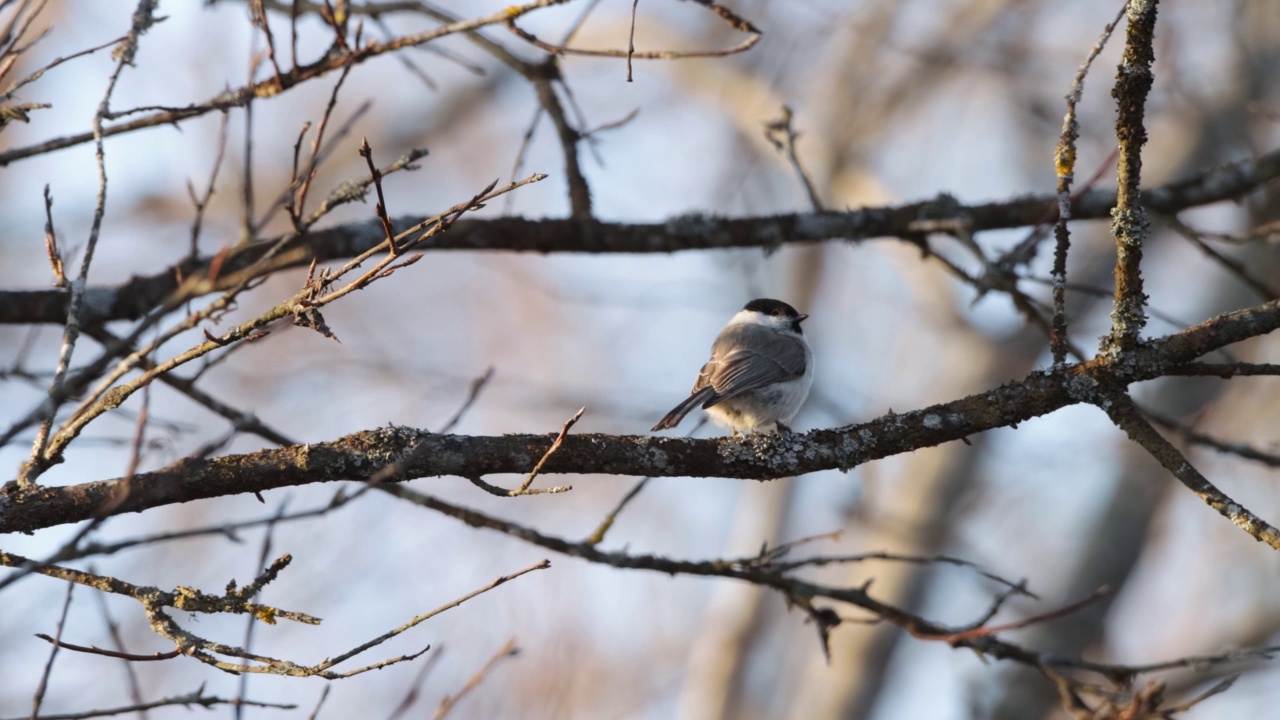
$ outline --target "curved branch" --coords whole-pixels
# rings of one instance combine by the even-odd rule
[[[865,462],[965,438],[979,432],[1017,424],[1073,404],[1102,402],[1103,390],[1159,377],[1219,347],[1280,329],[1280,300],[1227,314],[1172,335],[1140,343],[1130,355],[1118,360],[1106,356],[1033,374],[993,390],[903,414],[891,414],[863,424],[784,437],[756,436],[746,440],[663,438],[643,436],[579,435],[565,437],[561,448],[546,461],[545,473],[594,473],[660,477],[703,476],[749,479],[768,479],[833,469],[849,470]],[[62,487],[43,487],[23,491],[12,482],[0,490],[0,533],[27,532],[88,519],[103,513],[114,515],[196,500],[319,482],[368,479],[394,463],[402,463],[397,479],[443,476],[477,477],[498,473],[529,473],[557,435],[508,435],[493,437],[442,435],[406,427],[392,427],[356,433],[330,442],[300,445],[210,459],[186,459],[159,470],[130,477]]]

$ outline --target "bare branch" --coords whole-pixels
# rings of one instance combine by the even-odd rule
[[[475,689],[483,681],[499,662],[506,659],[515,657],[520,652],[513,637],[477,671],[456,694],[444,696],[431,720],[442,720],[465,695]]]
[[[1106,349],[1119,352],[1131,349],[1137,342],[1146,320],[1144,309],[1147,298],[1143,291],[1141,268],[1143,245],[1149,232],[1150,221],[1140,193],[1141,150],[1148,137],[1143,124],[1146,98],[1153,83],[1151,68],[1154,58],[1153,45],[1157,0],[1130,0],[1127,6],[1128,25],[1125,49],[1118,70],[1113,94],[1118,106],[1116,130],[1120,153],[1118,169],[1118,189],[1112,229],[1117,244],[1117,257],[1114,274],[1116,283],[1111,332],[1105,343]]]
[[[1226,345],[1280,329],[1280,300],[1219,316],[1187,330],[1140,343],[1130,356],[1121,360],[1105,356],[1031,375],[996,389],[903,414],[892,414],[864,424],[785,437],[702,440],[643,436],[571,435],[547,462],[545,472],[770,479],[830,469],[847,470],[876,459],[957,440],[998,427],[1011,426],[1074,404],[1100,402],[1099,388],[1150,380]],[[529,473],[546,448],[547,435],[506,435],[498,437],[462,437],[391,426],[332,441],[209,459],[183,460],[156,471],[135,475],[127,497],[112,513],[133,512],[169,504],[315,482],[452,475],[471,479],[499,473]],[[32,530],[93,518],[123,482],[118,479],[63,487],[40,488],[25,492],[10,483],[0,490],[0,533]]]
[[[1078,69],[1066,98],[1067,106],[1062,132],[1054,155],[1057,177],[1058,217],[1055,227],[1056,243],[1052,273],[1054,309],[1050,342],[1055,364],[1065,364],[1068,346],[1065,306],[1065,294],[1067,278],[1067,260],[1070,244],[1069,222],[1071,218],[1071,186],[1073,181],[1077,154],[1076,142],[1079,136],[1079,127],[1076,117],[1076,107],[1082,98],[1085,78],[1093,62],[1101,52],[1124,13],[1123,6],[1114,20],[1105,27],[1100,37]]]
[[[295,709],[297,705],[274,703],[250,700],[227,699],[204,694],[203,686],[194,692],[145,703],[136,703],[130,706],[65,714],[40,715],[38,720],[86,720],[93,718],[106,717],[131,713],[143,713],[148,710],[169,706],[179,705],[189,707],[194,705],[209,708],[220,705],[239,705],[255,707],[279,709]],[[21,720],[16,718],[11,720]]]
[[[806,213],[760,217],[723,218],[698,214],[676,217],[660,223],[615,223],[592,220],[502,218],[460,221],[446,234],[418,250],[613,253],[665,253],[714,249],[777,247],[784,244],[821,242],[836,239],[849,243],[883,237],[910,238],[913,245],[920,245],[918,226],[921,216],[936,212],[940,202],[929,200],[896,206],[865,208],[846,212]],[[287,245],[271,253],[270,261],[262,260],[282,239],[269,240],[230,252],[216,281],[204,281],[209,259],[141,277],[117,288],[95,288],[87,291],[84,323],[140,318],[146,309],[236,287],[251,267],[253,276],[264,276],[283,269],[356,256],[387,241],[381,223],[375,220],[309,232],[301,237],[286,236]],[[1238,199],[1280,176],[1280,149],[1256,158],[1226,164],[1169,185],[1143,191],[1142,204],[1153,211],[1168,214],[1229,199]],[[1054,208],[1056,196],[1042,195],[974,205],[946,202],[947,218],[965,221],[972,233],[1041,224],[1047,208]],[[0,323],[62,323],[66,317],[66,292],[57,290],[0,291]],[[1094,189],[1073,198],[1072,217],[1077,221],[1107,218],[1117,199],[1114,192]],[[396,227],[415,227],[432,218],[406,217],[393,219]],[[194,278],[181,288],[177,278]]]
[[[1108,415],[1132,440],[1140,445],[1200,499],[1257,540],[1280,550],[1280,530],[1266,522],[1222,492],[1189,463],[1178,449],[1166,439],[1150,424],[1126,393],[1118,392],[1109,394],[1100,406]]]

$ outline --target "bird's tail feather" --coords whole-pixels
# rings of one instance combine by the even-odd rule
[[[674,408],[655,425],[651,431],[657,431],[672,428],[679,424],[686,415],[697,405],[711,398],[714,394],[714,388],[708,387],[692,394]]]

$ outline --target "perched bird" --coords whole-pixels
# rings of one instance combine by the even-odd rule
[[[790,422],[807,398],[813,378],[813,356],[800,324],[809,316],[798,313],[790,304],[774,299],[755,299],[732,317],[713,343],[710,358],[702,368],[689,396],[653,427],[653,431],[673,428],[698,404],[719,424],[733,430],[735,434],[789,430],[784,423]]]

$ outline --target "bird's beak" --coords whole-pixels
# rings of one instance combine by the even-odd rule
[[[798,323],[802,322],[810,317],[809,316],[808,314],[802,314],[800,315],[799,315],[795,322]]]

